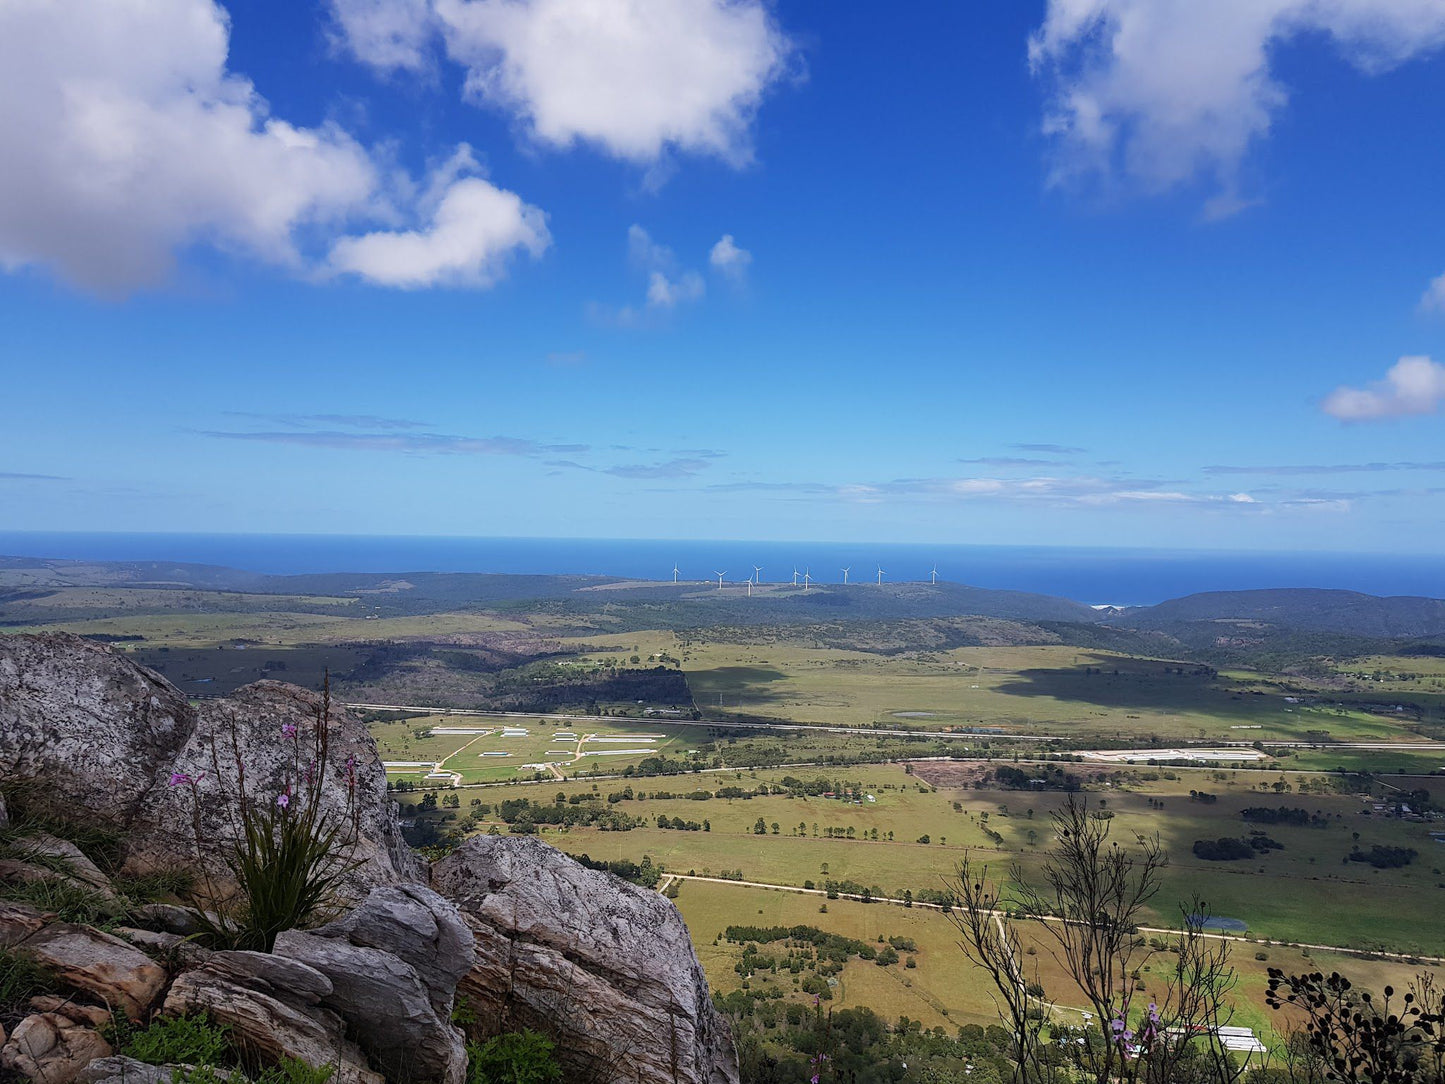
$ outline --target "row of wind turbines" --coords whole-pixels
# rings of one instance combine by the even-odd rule
[[[812,577],[808,566],[801,572],[794,566],[792,573],[792,586],[797,587],[800,583],[805,593],[819,581]],[[762,584],[762,566],[753,566],[753,572],[744,582],[750,598],[753,586]],[[717,579],[718,591],[723,589],[727,571],[714,570],[713,574]],[[849,576],[852,570],[851,566],[840,569],[842,576],[841,583],[846,586],[850,584]],[[876,585],[881,587],[887,572],[879,565],[876,570]],[[931,585],[936,586],[938,579],[938,571],[935,563],[929,574]],[[680,568],[675,564],[672,571],[674,584],[680,583]]]

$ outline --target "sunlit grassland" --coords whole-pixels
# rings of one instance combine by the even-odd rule
[[[1436,954],[1445,952],[1445,935],[1435,919],[1444,900],[1445,847],[1429,838],[1430,826],[1381,817],[1354,796],[1263,792],[1258,785],[1272,786],[1280,774],[1239,771],[1217,781],[1200,772],[1089,796],[1111,813],[1114,837],[1128,845],[1139,835],[1158,835],[1172,858],[1149,918],[1164,927],[1178,920],[1178,905],[1198,894],[1216,914],[1245,920],[1253,937]],[[929,789],[899,766],[869,766],[824,773],[826,778],[858,783],[877,800],[856,805],[832,799],[779,796],[699,801],[682,798],[622,802],[618,810],[655,820],[657,815],[711,823],[709,833],[647,828],[612,834],[589,829],[548,830],[543,838],[566,851],[614,859],[648,855],[671,871],[706,873],[740,869],[747,880],[801,886],[807,881],[851,880],[889,895],[943,886],[967,850],[1005,879],[1016,864],[1034,878],[1050,841],[1048,812],[1064,800],[1059,792]],[[1210,863],[1192,855],[1194,840],[1244,835],[1250,827],[1238,812],[1249,805],[1302,807],[1326,815],[1330,828],[1258,825],[1285,847],[1254,860]],[[779,781],[787,771],[715,774],[627,781],[636,791],[674,793]],[[1420,856],[1404,869],[1381,870],[1344,859],[1356,843],[1414,847]],[[554,791],[617,791],[625,784],[617,781],[559,783],[528,795],[542,802]],[[1219,794],[1214,805],[1189,801],[1191,787]],[[826,830],[851,828],[855,839],[826,839]],[[818,769],[794,769],[802,779],[820,775]],[[1164,803],[1163,810],[1149,806],[1150,797]],[[881,840],[865,839],[877,827]],[[766,834],[754,833],[760,817]]]
[[[523,765],[562,761],[564,772],[615,773],[652,756],[676,756],[692,748],[704,733],[654,723],[649,719],[573,724],[564,719],[525,716],[504,718],[448,714],[413,718],[397,722],[372,724],[371,731],[383,760],[445,762],[444,770],[460,774],[463,783],[498,782],[531,778],[536,771]],[[418,781],[428,773],[426,767],[389,770],[389,779]],[[435,727],[489,730],[487,735],[430,734],[419,738],[418,733]],[[582,758],[575,757],[580,740],[590,735],[610,741],[581,742]],[[560,731],[576,735],[577,741],[553,740]],[[504,736],[507,728],[526,730],[525,736]],[[631,755],[604,754],[607,750],[639,750]],[[510,754],[506,757],[486,756],[488,752]],[[617,738],[640,739],[618,743]]]
[[[685,881],[675,902],[687,923],[711,986],[722,993],[739,988],[743,980],[734,968],[742,955],[742,945],[720,940],[728,925],[785,926],[806,925],[876,944],[877,937],[910,937],[917,945],[914,969],[905,968],[902,962],[886,967],[855,958],[848,962],[833,993],[832,1008],[867,1006],[891,1021],[903,1015],[929,1026],[998,1022],[987,976],[967,961],[958,945],[958,932],[945,915],[927,908],[837,900],[739,885]],[[1233,943],[1230,955],[1238,977],[1234,1023],[1252,1027],[1270,1044],[1277,1040],[1272,1030],[1283,1022],[1263,1004],[1270,965],[1290,971],[1339,970],[1360,984],[1378,990],[1387,982],[1403,989],[1418,969],[1413,966],[1275,945]],[[1031,982],[1036,976],[1055,1001],[1054,1018],[1063,1023],[1080,1023],[1084,999],[1054,956],[1051,939],[1033,922],[1020,924],[1026,950],[1022,963]],[[1160,952],[1142,964],[1140,1000],[1164,994],[1163,973],[1170,957]],[[798,991],[789,973],[756,972],[748,982],[755,991],[777,985],[789,999],[811,1003],[811,997]],[[775,946],[762,946],[764,955],[782,956],[785,951]]]
[[[1392,740],[1403,734],[1396,722],[1364,711],[1288,702],[1281,687],[1249,671],[1209,675],[1196,665],[1065,646],[962,647],[948,651],[886,654],[809,646],[798,640],[777,639],[767,643],[692,642],[681,658],[696,700],[705,710],[758,718],[851,726],[984,727],[1081,739],[1156,738],[1166,741],[1197,740]]]

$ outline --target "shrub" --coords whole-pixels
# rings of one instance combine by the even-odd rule
[[[120,1022],[113,1028],[121,1053],[153,1065],[180,1064],[207,1066],[232,1063],[235,1059],[227,1025],[213,1023],[204,1013],[174,1017],[157,1016],[145,1029],[133,1030]]]
[[[467,1047],[468,1057],[467,1084],[558,1084],[562,1079],[561,1071],[554,1057],[555,1046],[550,1039],[530,1030],[501,1034],[482,1043],[469,1043]]]

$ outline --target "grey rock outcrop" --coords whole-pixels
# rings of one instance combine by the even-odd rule
[[[449,1022],[458,981],[472,967],[473,935],[455,907],[426,887],[412,885],[378,887],[346,917],[311,932],[287,931],[277,937],[274,955],[300,961],[329,978],[334,990],[321,997],[321,1004],[339,1014],[359,1044],[392,1082],[428,1081],[459,1084],[466,1074],[466,1053],[462,1033]]]
[[[258,682],[196,708],[162,677],[107,647],[72,635],[0,636],[0,780],[13,783],[32,781],[70,814],[90,817],[122,831],[128,844],[127,869],[133,872],[174,869],[178,860],[221,874],[220,856],[237,834],[236,807],[242,769],[247,793],[271,801],[309,758],[320,698],[307,690],[273,681]],[[371,884],[421,880],[424,868],[402,841],[385,787],[385,772],[365,724],[335,705],[330,715],[329,773],[322,791],[328,814],[353,821],[358,839],[353,883],[360,897]],[[199,781],[196,787],[169,785],[174,772]],[[282,734],[289,725],[297,728],[295,740]]]
[[[292,1056],[314,1067],[333,1066],[335,1084],[383,1084],[384,1078],[369,1068],[364,1053],[345,1036],[345,1024],[337,1014],[273,986],[276,970],[264,963],[248,976],[245,966],[248,957],[265,956],[258,953],[215,954],[229,957],[219,969],[210,961],[175,978],[167,995],[163,1010],[171,1016],[202,1012],[230,1029],[232,1040],[246,1052],[270,1063]],[[328,989],[330,982],[314,971],[308,977],[309,988]],[[288,960],[291,969],[305,966]]]
[[[711,1003],[708,987],[680,916],[669,900],[613,876],[588,869],[540,841],[523,837],[475,837],[432,868],[433,887],[458,905],[477,937],[473,966],[458,989],[478,1015],[503,1030],[526,1026],[562,1037],[557,1054],[571,1072],[603,1080],[681,1084],[732,1084],[738,1080],[736,1055],[728,1027]]]
[[[69,635],[0,637],[0,761],[7,781],[39,780],[54,799],[105,822],[128,824],[195,728],[196,716],[183,695],[157,674],[136,665],[103,645]]]

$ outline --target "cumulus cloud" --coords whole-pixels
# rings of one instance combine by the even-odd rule
[[[651,306],[663,308],[671,308],[682,302],[696,300],[705,294],[705,285],[700,275],[695,272],[684,272],[673,280],[661,271],[653,271],[648,278],[647,303]]]
[[[709,261],[714,270],[736,281],[740,281],[746,277],[748,268],[752,261],[752,253],[736,245],[732,234],[725,234],[710,250]]]
[[[1321,405],[1325,412],[1344,421],[1374,420],[1435,413],[1445,401],[1445,365],[1436,363],[1426,356],[1403,356],[1387,371],[1385,378],[1364,388],[1339,387],[1328,396]]]
[[[1422,296],[1420,302],[1421,308],[1427,311],[1445,312],[1445,273],[1433,279]]]
[[[378,285],[410,289],[435,286],[488,287],[504,274],[507,262],[519,250],[537,257],[551,244],[545,214],[513,193],[497,188],[483,178],[467,175],[477,167],[469,148],[465,146],[434,174],[422,207],[430,207],[427,223],[413,230],[381,231],[341,239],[331,248],[329,268],[337,274],[353,274]]]
[[[1205,212],[1223,217],[1250,202],[1238,194],[1238,168],[1251,143],[1266,133],[1289,96],[1270,70],[1273,52],[1280,44],[1306,34],[1326,34],[1348,61],[1367,74],[1383,71],[1445,43],[1445,6],[1434,0],[1154,0],[1049,0],[1045,21],[1029,40],[1031,67],[1052,89],[1043,129],[1057,140],[1060,152],[1055,180],[1079,174],[1123,174],[1151,190],[1164,190],[1200,175],[1212,179],[1218,190]]]
[[[333,41],[357,60],[382,72],[398,70],[421,71],[429,66],[427,48],[436,30],[428,0],[330,0],[329,7],[333,25]]]
[[[765,92],[782,76],[793,48],[762,0],[611,0],[433,0],[450,57],[467,68],[465,92],[469,99],[504,109],[519,118],[534,141],[558,148],[582,142],[629,161],[653,165],[670,149],[712,155],[737,166],[751,159],[749,127]]]
[[[249,80],[226,69],[229,25],[224,10],[210,0],[153,0],[147,3],[70,4],[35,0],[9,0],[0,6],[0,128],[0,266],[12,271],[27,265],[43,266],[84,287],[117,294],[164,279],[179,248],[205,241],[287,266],[301,263],[294,235],[305,224],[332,223],[371,204],[377,173],[367,153],[339,127],[301,128],[271,116]]]
[[[511,250],[542,251],[548,240],[543,213],[479,178],[465,147],[417,193],[408,182],[386,184],[375,157],[336,124],[305,128],[273,116],[248,79],[228,69],[229,18],[215,0],[156,0],[86,4],[7,0],[0,6],[0,114],[0,269],[40,266],[83,288],[117,296],[164,281],[179,253],[199,243],[241,253],[309,277],[325,271],[355,273],[376,284],[407,287],[441,284],[485,286],[496,280]],[[421,218],[417,229],[343,237],[356,223]],[[382,18],[382,4],[350,6],[357,19]]]

